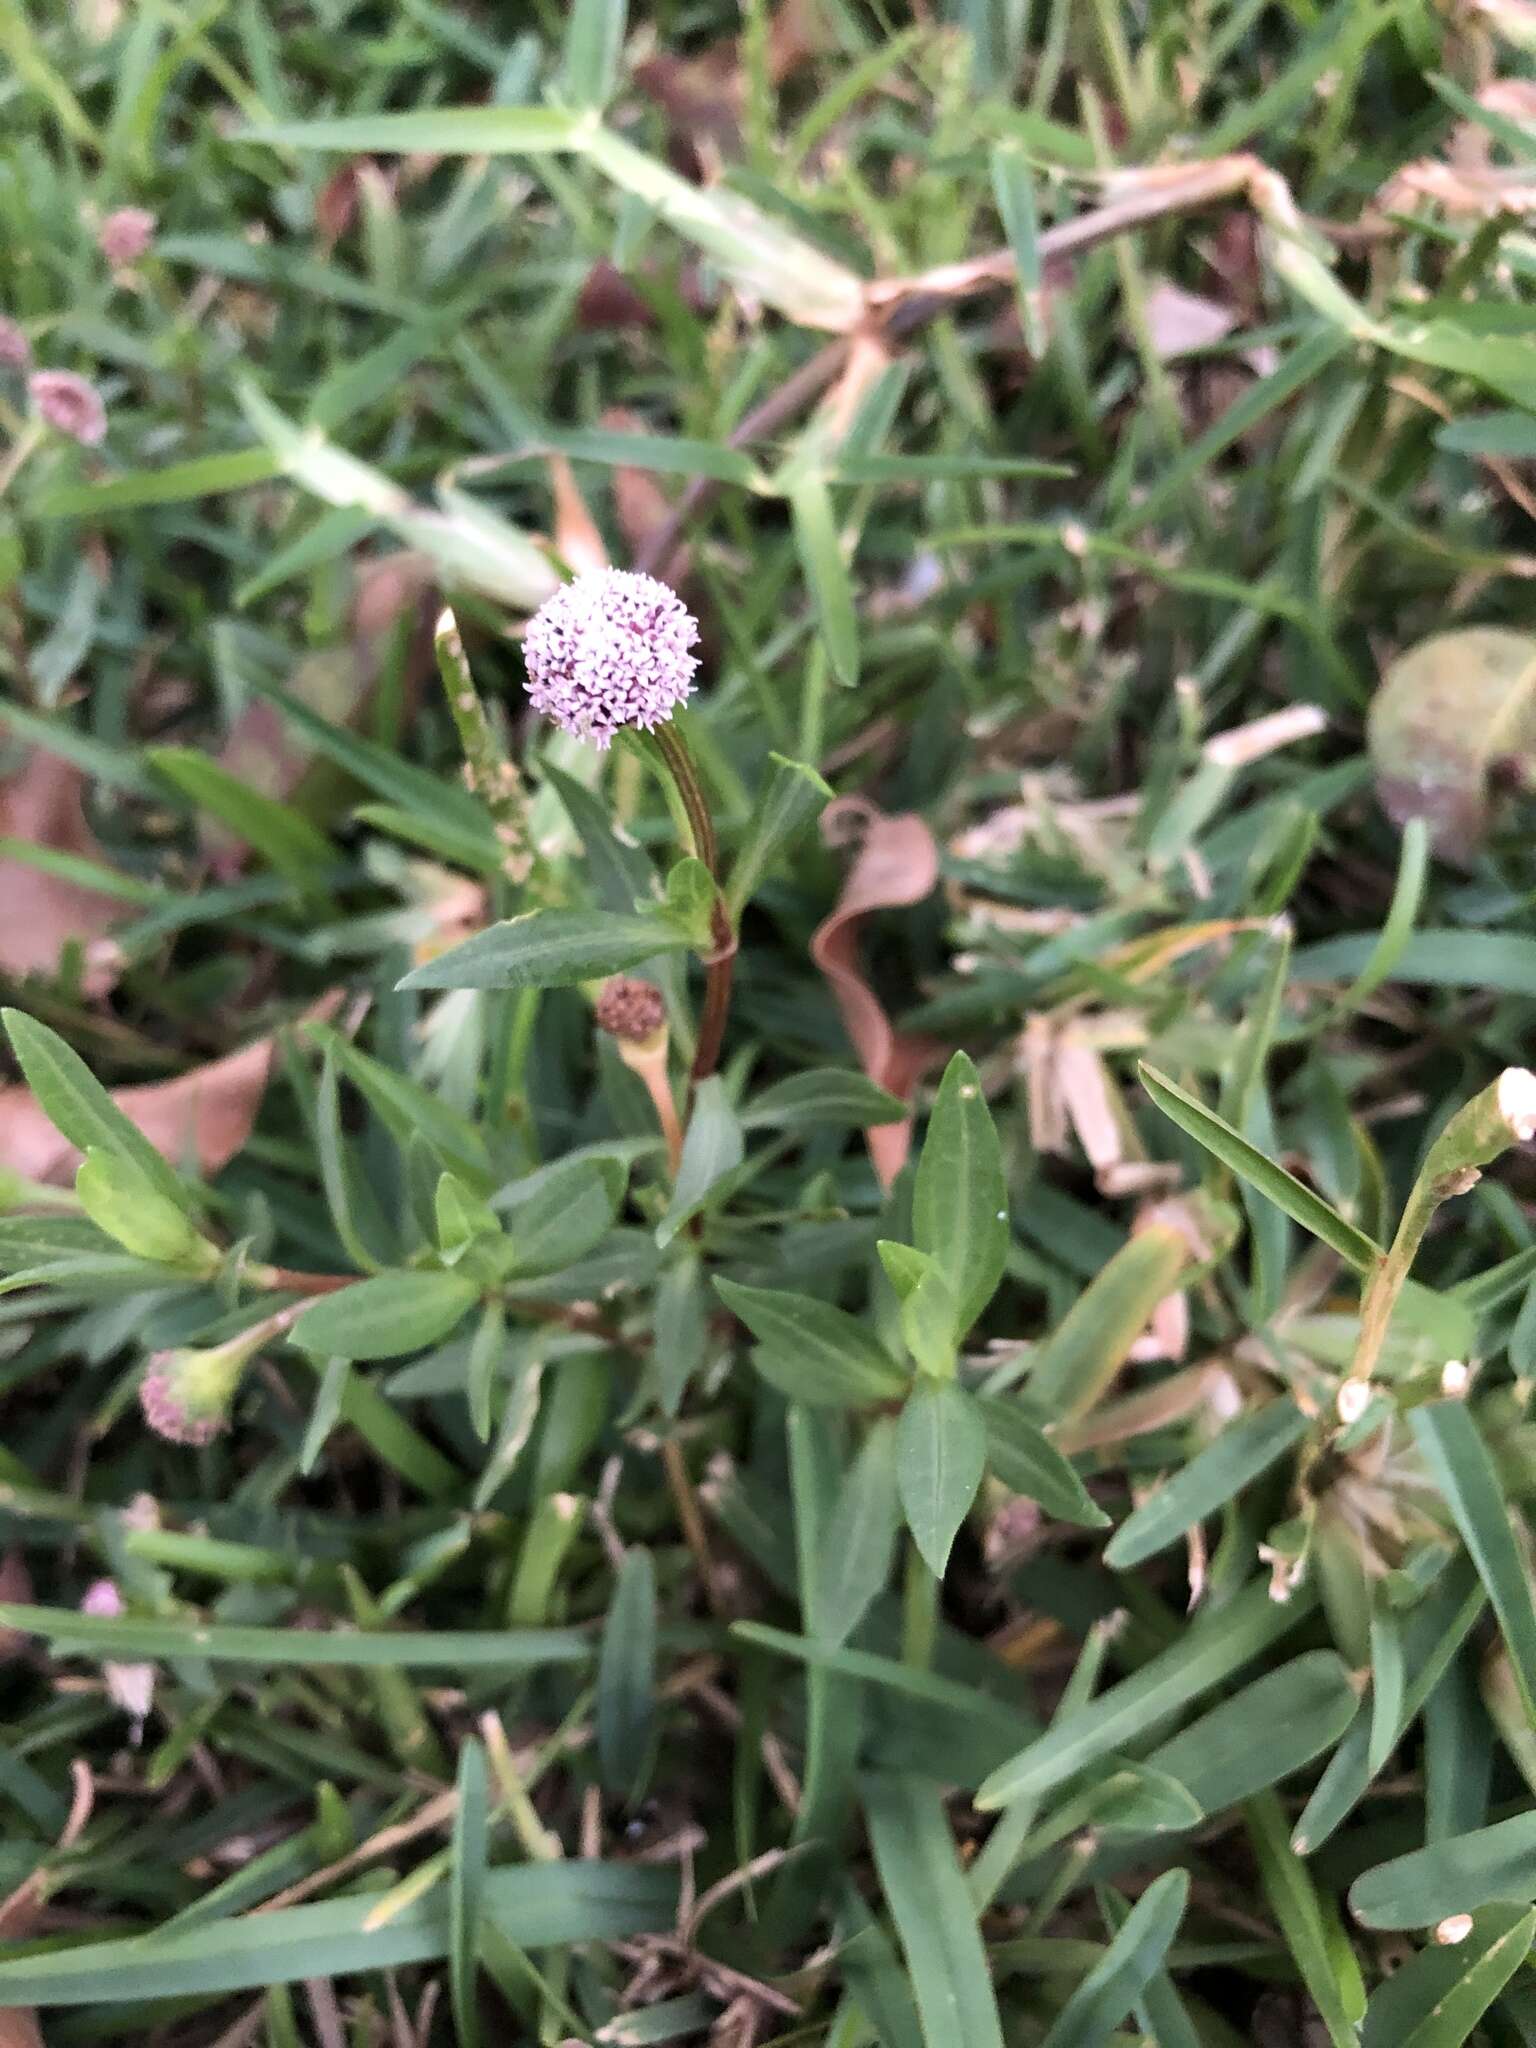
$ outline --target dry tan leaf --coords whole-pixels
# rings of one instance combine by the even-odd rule
[[[125,907],[119,900],[17,860],[0,858],[0,897],[6,912],[0,923],[0,970],[17,977],[54,972],[65,944],[76,941],[85,949],[85,991],[90,996],[103,995],[117,977],[118,957],[105,936]],[[37,747],[0,792],[0,834],[50,850],[99,858],[101,853],[86,824],[82,800],[84,777],[74,765]]]
[[[914,812],[888,816],[862,797],[835,799],[822,815],[821,830],[829,845],[857,842],[858,850],[834,910],[820,925],[811,940],[812,957],[832,987],[848,1035],[868,1077],[893,1094],[910,1101],[921,1073],[940,1056],[944,1048],[931,1038],[897,1034],[862,970],[858,933],[865,917],[878,910],[912,907],[930,894],[938,882],[938,846],[926,822]],[[911,1146],[911,1119],[902,1123],[873,1127],[865,1134],[871,1158],[882,1185],[888,1186],[902,1168]]]
[[[1154,348],[1160,360],[1170,361],[1223,340],[1238,324],[1233,308],[1205,295],[1193,293],[1163,279],[1146,294],[1146,321]]]
[[[216,1175],[246,1144],[260,1105],[274,1054],[274,1040],[269,1037],[166,1081],[113,1090],[112,1101],[169,1161],[178,1165],[194,1159],[203,1175]],[[81,1155],[54,1127],[27,1088],[12,1086],[0,1088],[0,1164],[30,1180],[59,1184],[70,1182]]]
[[[554,542],[557,552],[576,575],[608,566],[607,551],[598,527],[578,487],[569,462],[562,454],[552,454],[546,458],[555,510]]]

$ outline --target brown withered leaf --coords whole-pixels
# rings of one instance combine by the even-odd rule
[[[125,1087],[111,1092],[113,1102],[167,1159],[177,1165],[193,1160],[205,1175],[215,1175],[242,1149],[250,1135],[267,1082],[274,1053],[274,1040],[268,1037],[166,1081]],[[21,1086],[0,1087],[0,1164],[32,1181],[68,1184],[81,1156],[53,1126],[29,1090]]]
[[[930,1038],[897,1033],[862,969],[859,935],[864,918],[877,911],[915,906],[931,893],[938,881],[940,850],[926,822],[915,813],[888,815],[863,797],[836,798],[822,814],[821,830],[828,845],[858,844],[835,909],[818,927],[811,941],[811,955],[831,986],[847,1032],[866,1074],[879,1086],[910,1102],[921,1074],[940,1057],[945,1048]],[[874,1127],[865,1132],[871,1159],[882,1185],[888,1186],[902,1168],[911,1146],[911,1119],[902,1123]]]
[[[1369,709],[1368,742],[1382,805],[1398,825],[1422,817],[1438,854],[1462,863],[1473,859],[1489,828],[1495,790],[1500,782],[1536,790],[1536,636],[1501,628],[1473,627],[1435,635],[1406,650],[1390,664]]]
[[[54,972],[65,944],[77,941],[85,951],[85,992],[92,995],[104,994],[116,978],[116,954],[104,937],[125,909],[115,897],[45,872],[23,861],[0,857],[0,897],[6,908],[0,924],[0,971],[16,977]],[[0,790],[0,834],[50,850],[99,858],[101,853],[86,823],[82,799],[84,776],[71,762],[34,747],[16,774]]]

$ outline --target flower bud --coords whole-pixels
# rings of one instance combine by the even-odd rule
[[[600,1028],[626,1045],[644,1045],[665,1031],[666,1023],[665,1005],[660,991],[651,983],[631,977],[613,976],[604,985],[595,1006],[595,1021]]]
[[[42,370],[33,374],[28,381],[29,395],[40,418],[59,432],[85,446],[97,446],[104,440],[107,429],[107,415],[104,403],[96,388],[84,378],[67,371]]]
[[[103,220],[97,232],[98,246],[106,259],[114,268],[125,268],[139,261],[152,245],[156,226],[156,216],[145,209],[133,206],[116,209]]]
[[[247,1365],[271,1332],[265,1323],[219,1346],[207,1349],[181,1348],[153,1353],[139,1388],[140,1402],[145,1419],[156,1433],[172,1442],[194,1446],[206,1446],[228,1425],[229,1411]]]

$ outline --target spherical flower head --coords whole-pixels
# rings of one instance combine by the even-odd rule
[[[141,1411],[152,1429],[168,1441],[195,1447],[207,1446],[227,1426],[231,1404],[245,1368],[259,1343],[241,1336],[219,1347],[201,1350],[186,1348],[153,1353],[139,1388]]]
[[[39,416],[58,431],[85,446],[96,446],[104,439],[107,428],[106,408],[96,388],[82,377],[68,371],[38,371],[28,379],[28,392]]]
[[[605,983],[597,999],[594,1014],[598,1027],[624,1043],[640,1044],[653,1039],[663,1030],[666,1020],[665,1005],[659,989],[646,981],[626,976],[613,976]]]
[[[140,260],[152,244],[156,226],[156,216],[145,209],[131,206],[116,209],[102,221],[97,234],[98,246],[108,262],[115,268],[125,268]]]
[[[111,1618],[121,1617],[126,1608],[121,1592],[115,1582],[109,1578],[103,1578],[91,1583],[80,1603],[80,1610],[84,1615]]]
[[[672,589],[642,573],[602,569],[581,576],[549,598],[529,622],[524,645],[531,704],[570,733],[605,750],[618,730],[635,726],[648,730],[665,721],[691,693],[697,661],[690,651],[698,641],[698,624]]]
[[[0,314],[0,368],[25,369],[31,361],[31,348],[26,334],[18,324],[6,316]]]

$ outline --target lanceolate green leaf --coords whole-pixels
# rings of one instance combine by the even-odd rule
[[[378,1895],[368,1892],[189,1928],[184,1932],[94,1943],[86,1947],[0,1963],[0,1999],[7,2005],[54,2007],[196,1996],[205,1998],[274,1984],[335,1977],[441,1959],[449,1951],[450,1909],[447,1893],[442,1886],[375,1925],[369,1924]],[[670,1872],[633,1864],[571,1862],[495,1869],[486,1874],[480,1900],[485,1917],[520,1947],[621,1939],[671,1928],[676,1910],[676,1881]]]
[[[909,1395],[898,1423],[896,1449],[896,1478],[904,1516],[922,1557],[936,1577],[942,1577],[956,1533],[974,1501],[984,1471],[987,1448],[986,1427],[974,1397],[951,1381],[923,1381]]]
[[[687,936],[659,919],[601,911],[532,911],[492,926],[412,970],[398,986],[410,989],[511,989],[570,986],[632,969],[658,954],[688,949]]]
[[[449,1938],[449,1976],[452,2010],[461,2048],[479,2048],[481,2034],[476,1994],[480,1924],[485,1895],[488,1824],[488,1793],[484,1747],[472,1736],[460,1748],[456,1778],[457,1801],[451,1850]]]
[[[173,1169],[114,1103],[77,1054],[51,1028],[21,1011],[8,1009],[0,1013],[24,1075],[44,1112],[68,1141],[83,1153],[96,1149],[121,1159],[139,1172],[160,1195],[185,1212],[190,1206],[187,1190]]]
[[[1003,2034],[975,1908],[958,1863],[939,1788],[908,1775],[880,1774],[865,1780],[864,1799],[876,1869],[905,1955],[927,2048],[1003,2048]]]
[[[910,1384],[908,1376],[863,1324],[845,1312],[806,1296],[744,1285],[722,1278],[715,1283],[722,1300],[761,1342],[753,1359],[764,1376],[792,1398],[816,1406],[860,1406],[902,1397]]]
[[[292,1340],[317,1354],[352,1359],[391,1358],[423,1347],[448,1335],[468,1311],[478,1295],[475,1283],[457,1272],[441,1271],[383,1273],[319,1299],[298,1318],[292,1329]]]
[[[988,1462],[995,1476],[1014,1492],[1036,1501],[1050,1518],[1070,1522],[1089,1529],[1107,1527],[1110,1518],[1093,1500],[1073,1467],[1009,1397],[989,1396],[977,1400],[986,1428]]]
[[[843,1481],[827,1526],[819,1594],[812,1607],[817,1638],[837,1647],[848,1639],[888,1580],[899,1522],[894,1425],[887,1417],[876,1421]]]
[[[913,1190],[913,1243],[940,1262],[957,1303],[956,1336],[964,1335],[986,1307],[1001,1280],[1009,1239],[1008,1200],[998,1137],[974,1064],[965,1053],[955,1053],[946,1069],[924,1139]]]

